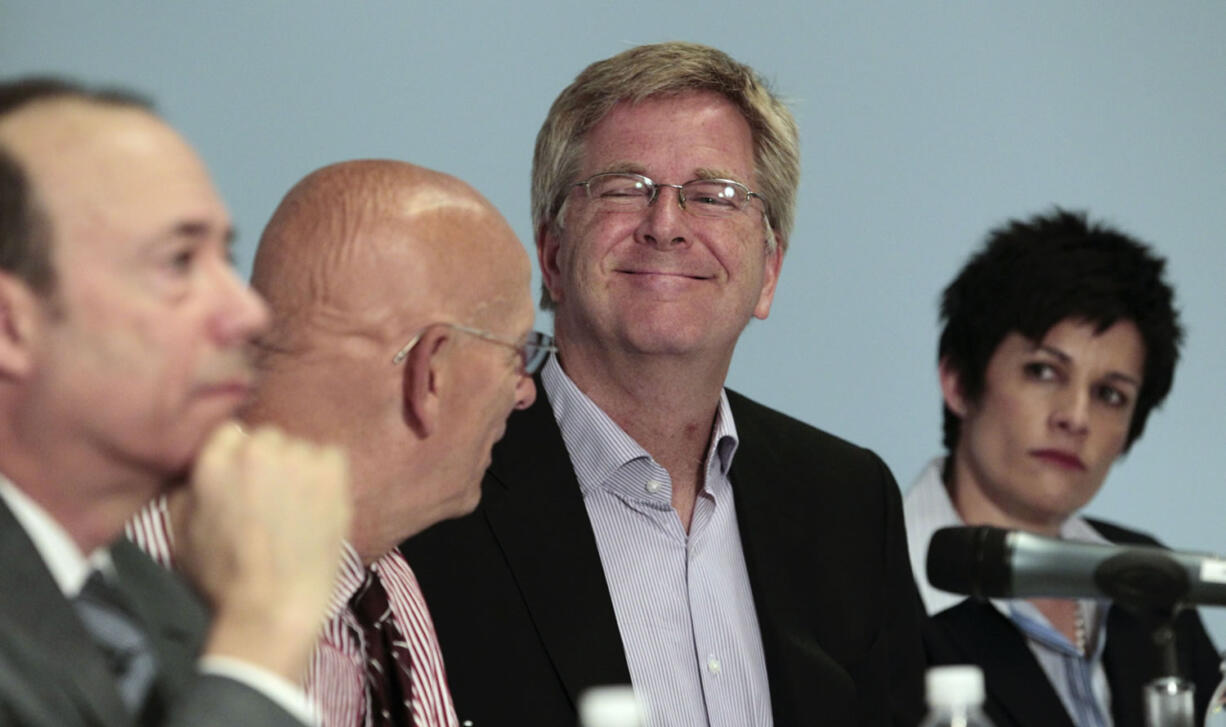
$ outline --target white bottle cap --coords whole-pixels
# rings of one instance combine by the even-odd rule
[[[984,680],[982,671],[978,666],[968,665],[956,665],[929,668],[926,675],[926,691],[928,703],[931,707],[961,705],[981,705],[984,700]]]
[[[639,727],[641,723],[640,711],[631,686],[626,685],[594,687],[586,690],[580,696],[578,708],[580,723],[584,727]]]

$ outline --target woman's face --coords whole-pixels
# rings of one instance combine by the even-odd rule
[[[1053,326],[1040,341],[1031,341],[1015,331],[1004,338],[987,364],[983,394],[978,402],[967,401],[961,394],[956,374],[942,363],[940,380],[947,405],[962,418],[959,441],[954,453],[952,493],[957,509],[968,524],[988,523],[1056,534],[1064,520],[1085,505],[1100,488],[1112,464],[1123,450],[1144,372],[1145,348],[1136,325],[1124,320],[1097,334],[1093,325],[1077,319],[1066,319]]]

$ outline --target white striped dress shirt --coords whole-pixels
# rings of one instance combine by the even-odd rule
[[[712,431],[703,486],[697,498],[688,535],[672,507],[670,474],[575,386],[553,357],[542,372],[542,379],[578,479],[606,577],[636,697],[644,706],[646,727],[748,727],[772,725],[770,694],[761,638],[738,529],[729,471],[738,441],[727,397],[722,392]]]
[[[370,725],[363,633],[347,603],[364,581],[365,570],[358,554],[345,542],[341,562],[326,621],[303,683],[307,695],[317,711],[322,727],[357,727]],[[398,550],[393,550],[370,565],[387,592],[393,622],[406,640],[412,659],[412,695],[406,706],[412,711],[413,725],[421,727],[458,727],[458,721],[447,684],[444,666],[433,623],[418,583],[410,567]],[[164,499],[158,499],[142,510],[127,526],[128,537],[164,566],[173,567],[173,537]]]

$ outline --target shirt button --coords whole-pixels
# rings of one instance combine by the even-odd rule
[[[663,487],[663,483],[653,479],[647,481],[645,488],[648,493],[652,494],[656,494]]]
[[[721,665],[719,660],[713,655],[708,657],[707,666],[709,672],[713,675],[719,675],[721,671]]]

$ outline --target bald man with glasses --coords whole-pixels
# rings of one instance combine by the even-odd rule
[[[452,177],[401,162],[369,160],[336,164],[311,173],[288,193],[263,234],[253,267],[252,284],[267,300],[272,314],[271,331],[261,339],[256,364],[261,375],[250,405],[241,414],[248,425],[270,423],[305,439],[341,445],[349,454],[355,515],[329,617],[306,676],[305,687],[327,727],[381,725],[458,726],[431,618],[409,565],[395,547],[399,542],[439,521],[468,513],[478,504],[481,478],[510,411],[531,405],[536,395],[532,376],[553,349],[550,336],[531,331],[534,313],[529,287],[530,267],[526,251],[498,212],[471,187]],[[176,506],[150,509],[130,528],[136,540],[168,559],[164,530]]]

